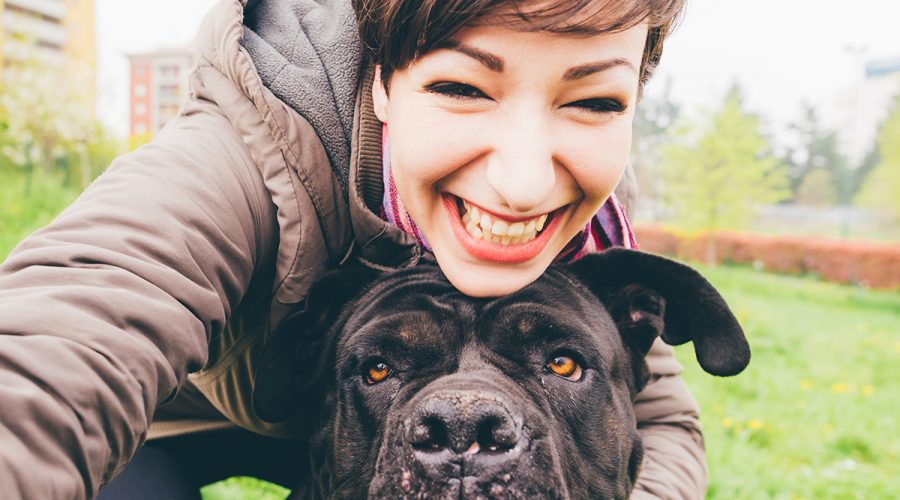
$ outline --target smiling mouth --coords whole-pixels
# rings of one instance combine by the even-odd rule
[[[479,259],[508,264],[514,264],[528,261],[541,254],[548,245],[564,220],[563,214],[570,209],[570,205],[566,205],[550,212],[528,218],[509,219],[501,217],[456,196],[443,192],[444,205],[450,218],[450,225],[458,241],[469,254]]]
[[[456,199],[462,224],[465,228],[467,233],[474,239],[506,246],[527,243],[536,239],[543,231],[552,212],[543,214],[532,218],[521,220],[509,220],[498,217],[479,208],[460,198]]]

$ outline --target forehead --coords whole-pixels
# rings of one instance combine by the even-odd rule
[[[585,289],[562,274],[548,271],[541,279],[517,292],[498,299],[481,299],[469,297],[457,291],[443,277],[436,279],[433,274],[406,276],[402,279],[390,279],[375,286],[356,304],[345,326],[344,345],[348,347],[361,345],[421,352],[443,352],[475,341],[493,347],[518,343],[520,347],[574,340],[593,346],[615,330],[609,317],[598,300]]]

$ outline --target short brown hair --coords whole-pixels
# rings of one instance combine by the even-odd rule
[[[665,40],[683,9],[686,0],[354,0],[361,37],[367,49],[369,58],[381,66],[382,80],[386,88],[392,72],[406,67],[417,58],[435,48],[464,28],[486,20],[525,30],[588,35],[625,30],[644,21],[648,23],[649,28],[640,70],[640,87],[649,79],[659,62]]]

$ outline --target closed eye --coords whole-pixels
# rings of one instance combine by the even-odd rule
[[[565,107],[568,107],[595,113],[622,113],[627,109],[627,105],[616,99],[608,98],[595,98],[576,101],[565,105]]]
[[[483,98],[489,98],[482,91],[472,85],[456,82],[437,82],[423,87],[427,92],[434,93],[456,99],[465,100]]]

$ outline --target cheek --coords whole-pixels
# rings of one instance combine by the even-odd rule
[[[426,108],[415,114],[400,114],[388,124],[390,143],[392,168],[398,187],[434,190],[439,187],[440,181],[449,178],[453,174],[477,158],[481,149],[480,142],[465,119],[431,111]]]
[[[566,162],[570,173],[581,189],[588,197],[605,199],[612,191],[621,178],[630,154],[632,130],[630,119],[621,123],[611,124],[595,132],[586,131],[568,136],[565,149],[568,153]]]

